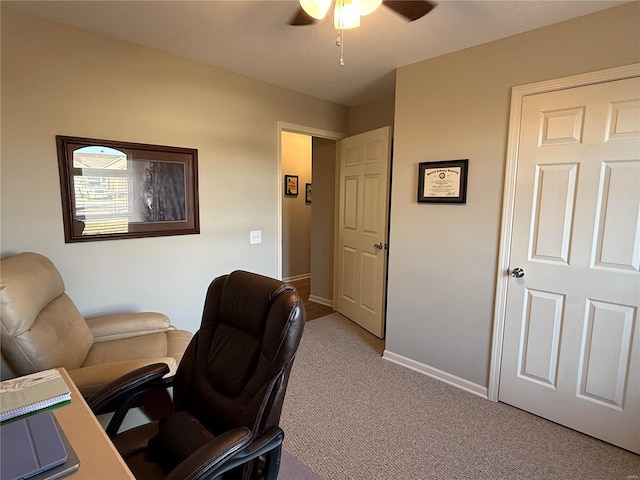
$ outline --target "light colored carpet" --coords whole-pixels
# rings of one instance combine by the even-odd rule
[[[636,480],[640,474],[640,457],[636,455],[504,404],[492,402],[382,359],[383,342],[337,313],[307,323],[293,369],[284,403],[281,425],[285,432],[285,449],[325,480],[396,480],[445,480],[449,479],[534,480],[571,479],[590,480]]]

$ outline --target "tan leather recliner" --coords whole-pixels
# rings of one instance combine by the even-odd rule
[[[3,357],[18,376],[50,368],[65,367],[85,398],[89,396],[112,380],[139,367],[160,362],[166,363],[170,369],[168,376],[173,375],[192,337],[191,332],[175,329],[164,314],[148,312],[108,315],[85,319],[65,292],[64,282],[59,272],[50,260],[39,254],[26,252],[0,260],[0,315],[1,329],[0,340]]]

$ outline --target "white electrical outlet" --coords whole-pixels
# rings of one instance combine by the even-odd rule
[[[260,244],[261,242],[261,231],[250,231],[250,244]]]

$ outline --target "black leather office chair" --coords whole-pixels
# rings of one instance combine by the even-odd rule
[[[88,400],[95,413],[111,410],[114,405],[120,406],[107,430],[117,448],[138,480],[161,478],[209,479],[216,478],[273,479],[277,477],[284,433],[278,426],[289,375],[304,327],[305,313],[303,304],[294,288],[277,280],[244,271],[237,271],[212,281],[207,293],[201,326],[189,345],[173,380],[175,413],[165,420],[157,421],[114,435],[130,403],[141,390],[167,386],[162,377],[166,368],[163,364],[142,368],[109,385]]]

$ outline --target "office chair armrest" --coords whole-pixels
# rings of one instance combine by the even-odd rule
[[[162,313],[152,312],[137,312],[133,313],[113,314],[86,318],[85,320],[94,338],[94,343],[117,340],[156,333],[162,333],[176,328],[171,325],[168,317]]]
[[[253,459],[283,444],[284,436],[284,431],[279,427],[273,427],[251,443],[248,447],[238,454],[238,458]]]
[[[106,430],[110,437],[116,434],[134,399],[141,394],[151,389],[158,388],[166,388],[171,385],[172,379],[162,379],[170,370],[166,363],[156,363],[136,369],[114,380],[99,390],[86,400],[95,415],[116,410]]]
[[[249,429],[245,427],[238,427],[214,438],[201,447],[175,467],[164,480],[199,480],[207,478],[213,478],[213,471],[221,464],[231,457],[235,455],[249,444],[251,439],[251,433]]]
[[[266,480],[276,480],[279,469],[283,441],[284,439],[284,431],[279,427],[274,427],[266,432],[260,437],[256,439],[235,455],[208,473],[206,478],[216,479],[226,472],[241,465],[249,462],[265,454],[265,464],[263,468],[262,477]]]

